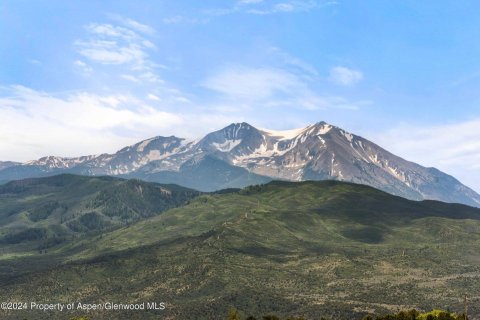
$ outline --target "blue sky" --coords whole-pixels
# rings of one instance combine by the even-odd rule
[[[426,166],[434,166],[455,176],[480,192],[480,44],[478,40],[480,3],[476,1],[301,1],[293,0],[181,1],[29,1],[7,0],[0,2],[0,160],[27,160],[50,154],[68,156],[112,152],[124,146],[152,136],[171,135],[194,138],[234,122],[246,121],[255,126],[276,129],[291,129],[323,120],[370,139],[396,154]]]

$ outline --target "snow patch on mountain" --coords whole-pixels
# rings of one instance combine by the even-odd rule
[[[320,122],[303,128],[279,131],[266,129],[259,130],[246,123],[234,123],[220,130],[210,133],[201,139],[192,141],[174,137],[155,137],[124,148],[113,154],[105,154],[71,158],[66,158],[50,156],[5,168],[0,170],[0,180],[5,180],[68,172],[87,175],[123,175],[134,176],[138,173],[140,177],[147,179],[155,179],[157,172],[180,172],[186,164],[192,165],[206,157],[216,159],[215,166],[223,161],[232,166],[241,167],[252,173],[274,179],[282,179],[295,181],[333,179],[367,184],[394,194],[416,200],[432,199],[450,202],[459,202],[471,205],[480,205],[480,196],[454,178],[433,168],[426,168],[398,157],[367,140],[324,122]],[[199,178],[185,176],[185,181]]]
[[[318,134],[323,135],[328,133],[333,127],[333,126],[326,124],[322,126],[317,132]]]
[[[340,130],[341,134],[351,143],[353,139],[353,135],[350,133],[343,130]]]
[[[237,146],[243,141],[239,139],[237,140],[226,140],[225,142],[221,143],[212,143],[213,146],[218,150],[222,152],[228,152],[235,148]]]
[[[148,139],[141,142],[137,147],[137,151],[139,152],[143,152],[145,147],[147,147],[150,142],[156,139],[154,138],[150,138],[152,139]]]
[[[309,128],[309,125],[308,127],[300,128],[289,130],[278,131],[267,129],[260,129],[260,132],[261,131],[272,137],[276,138],[279,140],[289,140],[295,138]]]
[[[89,156],[85,156],[74,158],[67,158],[52,156],[43,157],[37,160],[32,160],[22,164],[23,166],[27,166],[31,165],[36,166],[42,166],[49,170],[54,169],[62,169],[71,168],[76,166],[80,164],[83,164],[97,157],[96,155],[91,155]]]

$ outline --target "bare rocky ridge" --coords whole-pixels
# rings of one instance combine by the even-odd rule
[[[474,206],[480,206],[480,195],[462,184],[453,177],[433,168],[427,168],[396,156],[370,141],[324,122],[320,122],[300,129],[284,131],[274,131],[266,129],[258,129],[246,123],[232,124],[222,129],[208,134],[200,140],[190,141],[172,136],[168,137],[155,137],[124,148],[114,154],[106,154],[73,158],[47,157],[21,164],[12,165],[0,170],[0,180],[10,180],[69,172],[85,175],[119,175],[166,183],[176,183],[206,191],[230,187],[242,187],[250,184],[263,183],[273,179],[297,181],[330,179],[365,184],[405,198],[417,200],[428,199],[461,203]]]

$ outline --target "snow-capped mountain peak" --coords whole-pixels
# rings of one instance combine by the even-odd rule
[[[159,136],[144,140],[124,148],[113,154],[106,154],[69,158],[49,156],[21,164],[2,162],[6,166],[0,166],[0,180],[9,180],[67,172],[88,175],[112,175],[133,176],[148,180],[166,183],[177,183],[206,190],[212,190],[224,186],[243,186],[253,183],[265,182],[269,179],[279,179],[299,181],[332,179],[366,184],[400,196],[412,199],[432,199],[450,202],[458,202],[476,206],[480,206],[480,196],[454,178],[434,168],[426,168],[398,157],[365,139],[322,121],[299,129],[285,130],[258,129],[245,122],[231,124],[222,129],[210,133],[201,139],[192,141],[172,136]],[[206,180],[199,184],[199,176]]]

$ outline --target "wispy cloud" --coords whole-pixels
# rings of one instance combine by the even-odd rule
[[[280,13],[304,12],[309,11],[319,6],[316,1],[288,1],[286,2],[279,2],[274,4],[270,6],[266,6],[262,8],[251,8],[245,11],[248,13],[260,15],[266,15]]]
[[[150,93],[147,95],[147,99],[155,101],[161,101],[161,99],[157,96],[154,94]]]
[[[116,17],[115,20],[120,21],[124,25],[115,25],[108,23],[91,23],[85,26],[87,33],[84,39],[80,39],[74,42],[74,45],[80,55],[90,63],[89,65],[83,61],[83,69],[93,70],[93,64],[100,65],[114,65],[118,67],[122,66],[129,70],[136,73],[135,77],[139,78],[143,77],[145,81],[156,82],[162,81],[155,71],[159,66],[150,57],[150,53],[156,49],[156,46],[146,37],[155,33],[154,29],[131,19],[126,18]],[[133,75],[127,78],[123,77],[128,80],[132,79]]]
[[[54,95],[34,90],[21,86],[3,88],[0,100],[0,153],[6,155],[18,150],[17,157],[36,157],[48,154],[58,154],[60,149],[64,155],[78,155],[79,150],[88,151],[95,153],[103,152],[118,148],[135,139],[139,139],[156,134],[160,129],[172,129],[183,122],[182,116],[156,109],[135,97],[128,95],[97,95],[85,92],[75,92],[64,96]]]
[[[301,72],[304,77],[318,77],[319,73],[317,69],[312,65],[292,55],[277,47],[270,47],[269,52],[270,54],[278,56],[282,62],[284,64],[289,67],[292,67],[296,69]]]
[[[52,94],[21,86],[0,87],[0,153],[4,159],[24,161],[38,158],[45,155],[74,156],[112,152],[146,138],[162,134],[169,135],[174,134],[181,137],[195,138],[224,124],[245,119],[213,113],[199,113],[197,109],[179,113],[178,107],[190,101],[180,95],[175,102],[167,102],[152,92],[143,98],[126,94],[99,95],[81,91],[70,92],[65,94]]]
[[[73,63],[74,67],[81,73],[87,76],[91,75],[93,71],[94,70],[83,61],[81,60],[75,60]]]
[[[350,86],[357,83],[363,79],[363,73],[360,71],[341,66],[337,66],[330,69],[329,81],[338,85],[346,86]]]
[[[129,74],[122,74],[119,76],[123,79],[130,81],[130,82],[139,83],[142,81],[137,77],[133,75]]]
[[[203,9],[200,14],[193,17],[185,15],[176,15],[162,19],[163,24],[205,24],[215,18],[233,14],[245,14],[261,16],[286,13],[308,12],[312,10],[326,7],[336,5],[336,1],[295,0],[276,1],[254,0],[239,0],[230,6],[220,7],[214,7]]]
[[[152,43],[144,39],[134,32],[124,27],[114,26],[110,24],[101,24],[93,23],[86,26],[86,29],[90,35],[89,40],[79,40],[74,43],[80,54],[94,62],[105,64],[124,64],[129,63],[139,68],[146,64],[148,56],[146,49],[155,48]]]
[[[253,0],[239,0],[231,7],[217,8],[205,10],[204,12],[212,16],[220,16],[235,13],[243,13],[257,15],[268,15],[285,13],[306,12],[310,11],[314,9],[328,6],[335,5],[335,1],[294,0],[276,1]]]
[[[278,69],[268,68],[231,67],[220,71],[209,78],[204,83],[205,87],[223,94],[234,98],[249,99],[255,100],[260,99],[268,99],[278,93],[285,93],[302,85],[294,75]]]
[[[204,81],[203,86],[220,94],[224,99],[240,105],[244,105],[254,107],[282,107],[297,108],[309,110],[316,110],[330,108],[335,108],[358,109],[358,104],[349,101],[345,98],[336,96],[320,95],[315,92],[307,81],[296,74],[286,70],[278,68],[257,68],[241,66],[234,66],[223,69],[212,75]]]
[[[154,34],[155,30],[151,27],[129,18],[125,18],[119,17],[118,20],[124,24],[124,25],[133,29],[139,32],[147,34]]]

